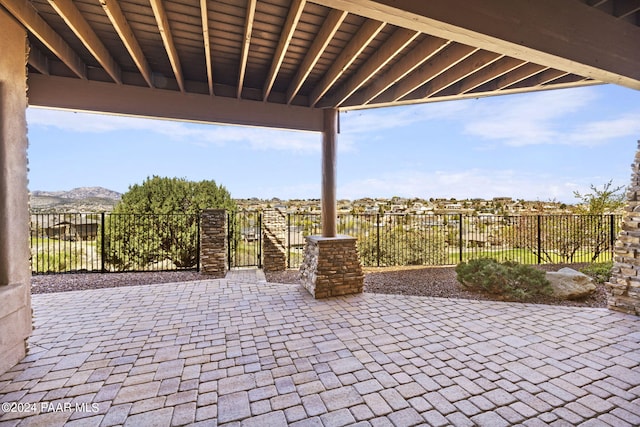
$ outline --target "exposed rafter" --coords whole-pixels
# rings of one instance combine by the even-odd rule
[[[614,9],[613,13],[615,17],[623,18],[640,11],[640,0],[616,0],[614,3]]]
[[[79,77],[83,79],[87,79],[87,74],[86,65],[67,43],[49,26],[27,0],[0,0],[0,4],[6,8],[11,13],[55,55],[74,73]]]
[[[285,56],[288,47],[290,43],[297,24],[303,11],[306,0],[293,0],[289,12],[285,21],[271,66],[270,70],[263,89],[263,98],[266,102],[268,98]]]
[[[149,0],[158,26],[163,43],[174,73],[175,78],[181,92],[185,92],[184,79],[181,65],[178,53],[173,38],[168,19],[164,6],[163,0]]]
[[[32,48],[28,73],[73,79],[75,74],[91,81],[107,82],[115,86],[135,86],[141,89],[165,90],[184,96],[194,95],[301,108],[351,110],[579,86],[611,82],[640,88],[640,25],[636,25],[640,0],[437,0],[151,0],[147,2],[115,0],[0,0],[0,8],[24,25]],[[227,108],[232,104],[214,102],[206,105]],[[245,122],[241,116],[232,121]]]
[[[208,4],[208,0],[200,0],[201,17],[204,47],[205,61],[206,65],[207,77],[207,83],[210,95],[214,95],[213,78],[213,70],[211,53],[211,49],[209,29],[209,21]]]
[[[484,92],[497,91],[502,90],[541,72],[548,68],[537,64],[529,63],[524,63],[524,64],[501,76],[479,87],[476,90],[470,91],[475,93],[477,91]]]
[[[48,0],[50,4],[63,19],[87,49],[115,82],[121,84],[121,71],[119,66],[91,27],[71,0]]]
[[[313,108],[320,99],[332,86],[336,81],[381,30],[386,26],[384,22],[373,20],[368,20],[362,26],[343,50],[326,73],[321,80],[315,87],[310,96],[310,106]]]
[[[444,73],[439,75],[428,82],[426,86],[419,90],[416,99],[430,97],[471,75],[478,70],[483,68],[493,63],[502,57],[500,55],[492,52],[484,51],[478,51],[457,64]]]
[[[382,103],[397,101],[402,99],[437,76],[445,72],[474,53],[477,49],[469,46],[458,44],[449,45],[449,46],[417,69],[412,74],[395,85],[374,100],[374,102],[384,102]]]
[[[407,76],[422,64],[430,59],[448,45],[447,40],[427,36],[424,40],[420,42],[407,54],[392,67],[379,77],[362,91],[355,94],[344,104],[350,106],[367,104],[395,84]]]
[[[256,5],[257,0],[247,0],[247,9],[245,21],[244,33],[242,43],[237,92],[237,98],[241,98],[243,88],[250,45]]]
[[[607,19],[601,11],[575,0],[498,0],[470,2],[466,0],[313,0],[329,7],[337,8],[372,19],[383,20],[391,24],[431,34],[435,36],[536,63],[605,82],[640,89],[640,27],[613,18]],[[598,36],[593,36],[596,27]]]
[[[318,34],[315,38],[311,46],[308,50],[296,74],[288,87],[286,97],[288,105],[290,104],[302,86],[304,82],[331,40],[342,23],[347,16],[347,12],[333,9],[328,15]]]
[[[514,58],[503,57],[498,60],[483,68],[472,75],[467,77],[449,88],[445,90],[446,95],[453,95],[466,93],[519,67],[525,62]]]
[[[555,80],[565,76],[569,74],[569,73],[563,71],[552,69],[547,69],[517,83],[511,85],[506,88],[519,88],[541,86],[549,83]]]
[[[47,56],[43,55],[41,51],[30,45],[29,51],[28,64],[35,68],[39,72],[45,75],[49,75],[49,62]]]
[[[119,5],[118,1],[114,0],[99,0],[102,6],[109,19],[116,30],[120,38],[149,87],[154,87],[151,69],[135,36],[130,26]]]
[[[340,106],[344,102],[365,83],[374,76],[398,54],[402,51],[419,36],[420,33],[411,30],[397,29],[385,44],[377,50],[375,54],[363,65],[359,69],[341,88],[326,101],[319,103],[318,106]]]

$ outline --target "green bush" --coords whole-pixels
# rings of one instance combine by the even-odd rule
[[[593,278],[596,282],[600,284],[604,283],[609,280],[611,276],[611,272],[613,265],[612,260],[607,262],[593,263],[586,266],[580,269],[581,272]]]
[[[480,258],[461,263],[456,267],[457,279],[465,289],[473,291],[484,292],[502,296],[506,299],[513,299],[523,301],[539,295],[548,295],[553,291],[543,271],[511,261],[499,262],[493,259],[485,258]]]

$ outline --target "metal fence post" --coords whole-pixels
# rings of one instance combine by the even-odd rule
[[[103,274],[106,270],[105,265],[105,212],[102,212],[101,215],[101,271]]]
[[[377,266],[380,267],[380,213],[376,213],[376,250]]]
[[[263,267],[262,262],[262,258],[263,248],[262,243],[263,245],[263,212],[259,210],[258,215],[258,230],[260,230],[258,234],[258,260],[258,268],[262,268]]]
[[[202,212],[200,211],[197,218],[197,243],[196,258],[197,256],[196,263],[196,271],[200,273],[201,267],[201,259],[200,255],[201,247],[200,241],[201,235],[200,236],[201,230],[201,222]]]
[[[287,211],[287,251],[286,255],[287,261],[287,268],[291,268],[291,264],[290,260],[291,256],[291,213]]]
[[[614,214],[610,214],[610,246],[611,258],[613,261],[615,250],[615,243],[616,239],[615,230],[615,216]]]
[[[460,213],[459,215],[458,213],[459,223],[459,263],[463,262],[463,225],[462,221],[463,221],[462,213]]]
[[[541,215],[537,214],[537,238],[538,258],[538,264],[541,264],[542,258],[541,252],[542,248],[541,235]]]
[[[227,212],[227,255],[228,269],[230,270],[232,267],[232,256],[231,258],[232,251],[231,247],[232,243],[232,233],[231,217],[232,213]]]

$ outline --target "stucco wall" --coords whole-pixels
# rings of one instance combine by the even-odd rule
[[[4,372],[24,357],[27,339],[32,329],[32,318],[30,298],[29,231],[27,176],[27,144],[25,111],[27,106],[26,85],[26,33],[20,25],[0,9],[0,81],[0,373]]]

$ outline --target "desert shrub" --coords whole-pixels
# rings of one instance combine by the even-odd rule
[[[613,265],[613,261],[607,261],[609,262],[592,263],[580,269],[581,272],[591,277],[598,283],[602,284],[609,280],[611,276],[611,272]]]
[[[513,299],[523,301],[539,295],[547,295],[553,292],[544,272],[531,267],[511,261],[499,262],[493,259],[486,258],[472,259],[468,263],[462,262],[456,267],[457,279],[466,290],[485,292],[496,295],[500,295],[507,299]]]

